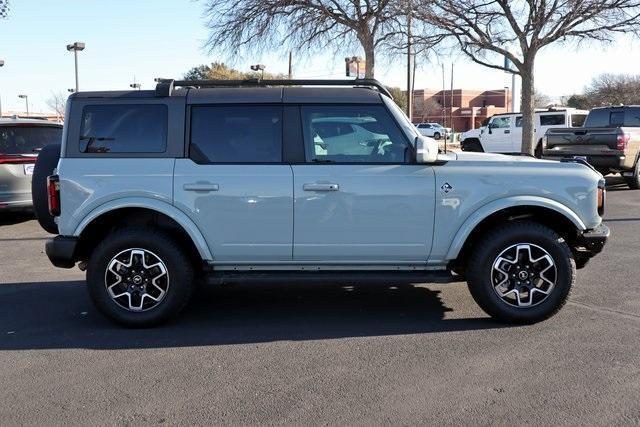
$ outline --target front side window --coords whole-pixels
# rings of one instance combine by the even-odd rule
[[[494,117],[490,124],[490,127],[494,129],[506,128],[510,128],[511,124],[511,117],[509,116],[505,116],[501,117]]]
[[[410,158],[410,147],[399,128],[391,118],[384,107],[380,105],[367,105],[363,106],[302,106],[303,129],[307,161],[316,162],[347,163],[406,163]]]
[[[168,114],[166,105],[152,104],[133,105],[129,104],[114,104],[112,105],[88,105],[83,108],[79,146],[80,152],[87,153],[161,153],[166,151],[167,141],[167,128]]]
[[[540,122],[541,126],[560,126],[565,125],[565,115],[563,114],[549,114],[545,115],[540,115]]]
[[[59,144],[62,138],[62,128],[51,126],[20,125],[18,126],[0,126],[0,154],[36,154],[46,145],[54,143]]]
[[[278,163],[282,161],[282,107],[266,105],[241,105],[235,106],[222,105],[218,106],[194,106],[191,110],[190,158],[200,164],[217,163]]]

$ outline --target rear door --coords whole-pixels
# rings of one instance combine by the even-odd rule
[[[302,129],[305,151],[305,163],[293,164],[294,178],[295,217],[294,226],[294,261],[324,264],[424,264],[429,256],[432,240],[434,212],[434,172],[432,166],[413,164],[413,147],[383,105],[322,105],[301,105]]]
[[[189,143],[189,157],[176,160],[174,179],[174,203],[193,219],[203,234],[216,262],[220,264],[233,264],[290,261],[292,257],[293,207],[293,178],[291,166],[282,162],[282,104],[191,105],[188,110],[190,122]]]

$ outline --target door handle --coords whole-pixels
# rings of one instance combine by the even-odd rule
[[[206,192],[217,191],[219,190],[219,186],[220,185],[206,182],[197,182],[195,183],[187,183],[183,185],[183,190],[188,191]]]
[[[303,184],[303,190],[306,191],[338,191],[339,189],[339,185],[334,183],[306,183],[308,184]]]
[[[510,134],[510,130],[504,130],[505,135],[506,134]]]

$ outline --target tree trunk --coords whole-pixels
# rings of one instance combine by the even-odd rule
[[[527,52],[529,57],[525,57],[523,66],[520,72],[522,82],[521,95],[521,111],[523,116],[522,123],[522,143],[521,152],[524,154],[534,155],[537,144],[535,137],[535,119],[534,92],[535,88],[534,83],[534,68],[535,52]]]
[[[374,78],[375,58],[375,54],[374,41],[372,36],[370,37],[362,37],[360,40],[365,53],[365,78]]]

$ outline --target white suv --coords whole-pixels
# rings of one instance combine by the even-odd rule
[[[420,134],[424,136],[431,137],[437,140],[448,135],[451,132],[451,128],[445,128],[441,125],[437,123],[421,123],[416,126]]]
[[[463,151],[473,151],[503,153],[520,153],[522,148],[522,113],[506,113],[494,115],[489,121],[483,132],[476,138],[465,138],[461,146]],[[581,127],[589,111],[567,108],[565,109],[552,109],[535,112],[535,138],[537,142],[536,151],[536,156],[540,157],[542,153],[541,140],[549,128]]]

